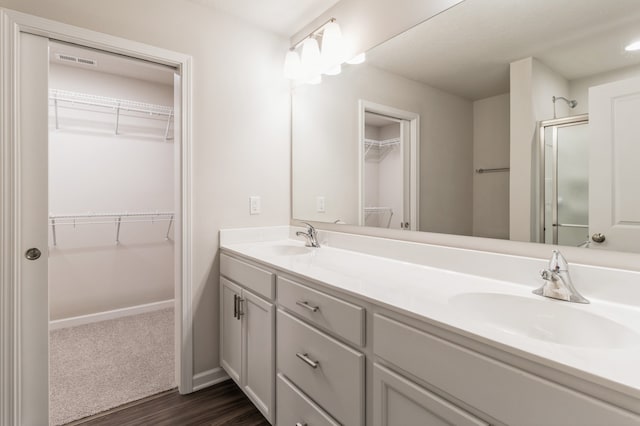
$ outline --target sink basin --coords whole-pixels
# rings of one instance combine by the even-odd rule
[[[304,246],[300,246],[292,245],[280,244],[282,245],[272,245],[267,248],[274,254],[280,256],[291,256],[302,255],[307,254],[312,252],[312,248]]]
[[[567,302],[530,298],[513,295],[493,293],[465,293],[453,297],[448,301],[453,307],[461,309],[464,315],[475,322],[495,328],[505,333],[524,336],[548,342],[572,346],[602,348],[621,348],[640,344],[640,335],[624,325],[597,314],[588,312],[589,307],[585,306],[578,309]]]

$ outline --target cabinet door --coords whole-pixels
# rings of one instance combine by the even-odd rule
[[[221,365],[233,380],[240,385],[242,355],[241,348],[242,341],[241,337],[242,329],[241,317],[236,315],[237,307],[237,301],[241,295],[241,288],[223,277],[220,277],[220,321],[221,325],[220,336],[220,351]]]
[[[374,364],[373,380],[374,392],[374,426],[416,425],[445,426],[487,426],[489,424],[464,411],[438,396],[380,365]]]
[[[274,332],[275,316],[274,305],[243,289],[243,295],[241,305],[241,312],[243,327],[243,368],[242,387],[245,392],[263,414],[271,423],[274,419],[273,413],[275,390],[275,383]]]

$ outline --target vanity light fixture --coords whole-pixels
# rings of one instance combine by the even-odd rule
[[[627,51],[635,51],[640,50],[640,41],[636,41],[626,46],[625,49]]]
[[[366,53],[363,52],[346,61],[348,64],[355,65],[364,63],[366,59]]]
[[[317,84],[321,82],[321,74],[330,75],[339,75],[346,56],[346,50],[342,38],[340,27],[334,18],[331,18],[292,46],[286,56],[284,67],[284,74],[286,78],[308,84]],[[354,64],[364,62],[364,54],[361,54],[362,58],[359,62],[348,62]],[[301,45],[301,56],[297,52]],[[321,39],[321,46],[317,43]]]

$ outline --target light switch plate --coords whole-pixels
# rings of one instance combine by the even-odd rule
[[[325,204],[325,197],[323,196],[317,196],[316,199],[316,211],[319,213],[325,213],[326,209]]]
[[[250,214],[252,215],[256,215],[261,213],[261,201],[260,196],[251,196],[249,197],[250,205]]]

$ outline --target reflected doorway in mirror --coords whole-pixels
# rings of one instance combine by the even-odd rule
[[[397,229],[418,230],[418,196],[419,172],[418,168],[419,114],[401,110],[388,106],[359,100],[359,138],[358,142],[359,160],[359,225]]]

